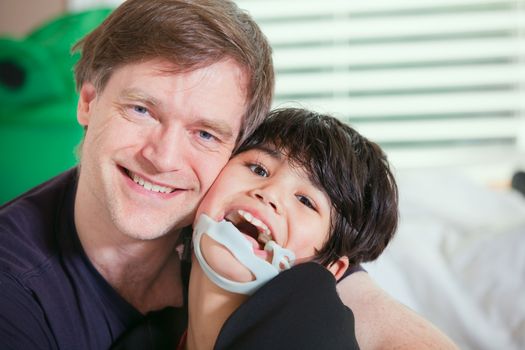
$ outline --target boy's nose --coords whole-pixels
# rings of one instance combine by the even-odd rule
[[[264,189],[257,189],[252,191],[252,195],[259,200],[266,204],[271,206],[276,213],[281,214],[281,209],[280,205],[278,201],[277,195],[270,190],[266,188]]]

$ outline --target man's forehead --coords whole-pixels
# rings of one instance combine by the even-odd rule
[[[186,68],[178,66],[174,63],[164,59],[153,59],[142,62],[130,63],[121,67],[113,73],[110,79],[114,79],[117,72],[122,76],[130,78],[134,76],[138,81],[129,83],[119,93],[120,98],[127,98],[144,102],[151,106],[163,107],[167,101],[158,90],[152,88],[151,84],[145,85],[140,83],[140,79],[147,78],[182,76],[191,78],[182,78],[179,85],[173,85],[174,89],[170,90],[171,94],[190,91],[196,91],[201,88],[203,82],[207,80],[215,82],[226,81],[233,78],[234,84],[240,93],[236,99],[231,96],[228,102],[224,103],[225,109],[221,109],[221,102],[213,108],[199,108],[199,105],[193,105],[192,113],[195,119],[199,119],[206,126],[216,129],[221,133],[230,136],[233,142],[237,142],[246,122],[250,101],[247,91],[249,80],[244,68],[233,59],[226,58],[212,63]],[[236,109],[235,115],[231,115],[232,109]],[[229,72],[226,76],[224,72]]]

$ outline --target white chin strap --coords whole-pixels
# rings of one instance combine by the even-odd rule
[[[194,228],[193,237],[193,242],[195,254],[199,263],[209,279],[221,288],[231,292],[250,295],[254,293],[255,291],[282,271],[289,268],[293,265],[295,258],[294,253],[290,250],[283,248],[273,241],[267,242],[264,248],[267,251],[273,252],[272,264],[255,255],[252,245],[234,225],[227,221],[216,222],[205,214],[201,214]],[[253,281],[245,282],[239,282],[228,279],[220,275],[209,266],[202,254],[200,243],[204,234],[206,234],[211,238],[222,245],[232,253],[234,257],[256,276]]]

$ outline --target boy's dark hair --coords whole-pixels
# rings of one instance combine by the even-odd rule
[[[81,51],[82,55],[75,68],[75,76],[78,91],[86,81],[94,84],[98,92],[102,91],[115,70],[125,65],[155,59],[162,59],[172,63],[177,72],[185,72],[205,67],[226,59],[232,59],[242,68],[248,79],[246,90],[247,108],[243,119],[239,136],[237,141],[241,142],[247,136],[261,123],[270,109],[274,85],[274,73],[270,46],[265,36],[251,16],[236,5],[232,0],[127,0],[111,13],[109,17],[99,26],[75,45],[72,51]]]
[[[347,256],[351,265],[376,259],[385,248],[396,231],[398,219],[398,193],[396,183],[384,153],[376,143],[370,141],[346,124],[333,117],[301,109],[287,108],[273,111],[261,126],[241,145],[236,154],[263,146],[271,146],[286,155],[293,165],[304,169],[309,175],[310,181],[329,196],[333,209],[329,236],[323,247],[317,252],[316,260],[326,266],[343,256]]]

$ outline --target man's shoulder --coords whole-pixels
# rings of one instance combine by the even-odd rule
[[[3,217],[6,212],[11,212],[31,203],[47,202],[61,193],[64,189],[77,181],[78,173],[78,168],[74,167],[57,175],[46,181],[32,188],[0,206],[0,217]]]
[[[76,169],[71,169],[32,189],[0,207],[0,271],[16,275],[27,273],[31,269],[44,263],[53,249],[55,239],[53,234],[57,229],[57,220],[64,205],[73,205],[65,202],[66,192],[71,189],[75,182],[76,176]]]

